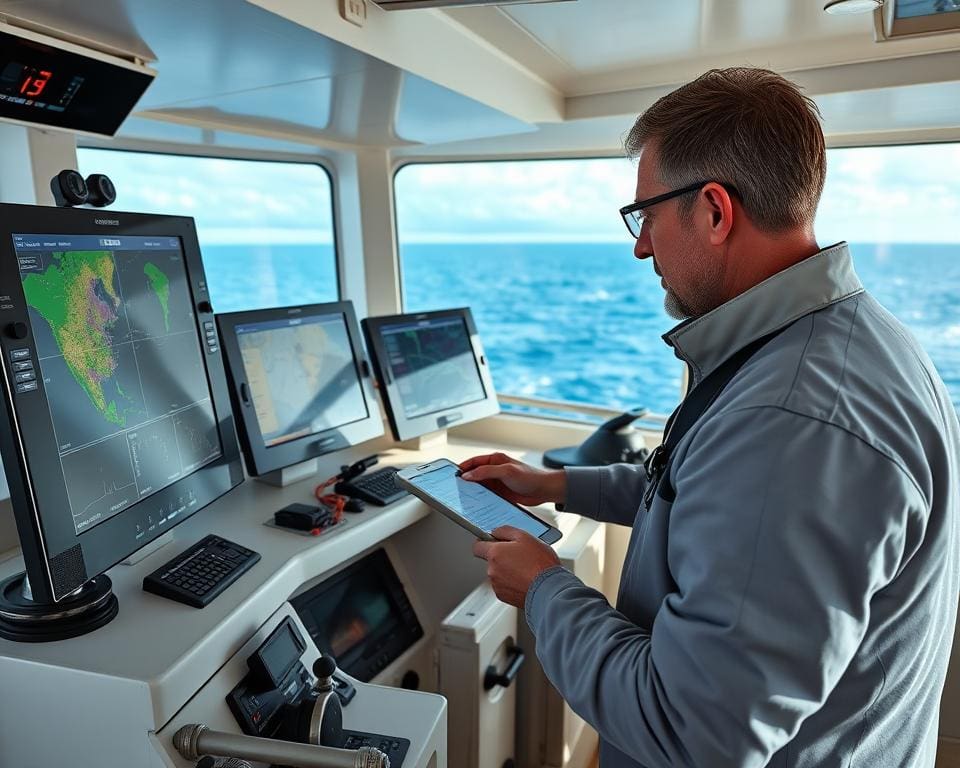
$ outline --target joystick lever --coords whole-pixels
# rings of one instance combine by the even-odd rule
[[[342,711],[340,700],[334,689],[333,676],[337,669],[335,660],[331,656],[322,655],[313,663],[313,671],[317,678],[316,684],[302,700],[287,706],[279,738],[306,744],[339,747],[343,742]]]
[[[314,690],[319,693],[324,693],[332,691],[334,687],[333,676],[337,670],[337,666],[333,657],[328,655],[321,655],[313,663],[312,670],[317,679]]]

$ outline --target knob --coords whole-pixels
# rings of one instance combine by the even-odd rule
[[[314,663],[312,667],[314,675],[320,680],[332,677],[337,670],[337,666],[333,657],[328,655],[321,655]]]
[[[18,340],[24,340],[28,335],[29,329],[26,323],[18,321],[19,322],[14,322],[7,325],[6,330],[7,334],[12,338]]]

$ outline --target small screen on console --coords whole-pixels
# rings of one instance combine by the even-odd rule
[[[365,683],[374,677],[422,636],[423,632],[402,585],[385,552],[377,550],[325,581],[291,600],[305,627],[322,653],[334,655],[341,669]]]
[[[272,446],[364,419],[369,415],[343,314],[335,314],[272,320],[236,325],[236,336],[245,373],[264,444]]]
[[[474,355],[468,330],[462,317],[440,317],[414,322],[382,326],[381,332],[389,369],[397,385],[405,416],[410,419],[485,399],[486,395]]]
[[[54,429],[73,522],[78,535],[223,455],[179,237],[14,234],[13,241],[36,344],[38,371],[33,371],[33,361],[15,363],[18,383],[27,384],[41,376]],[[169,508],[170,519],[190,505],[190,499],[182,499],[183,508]]]

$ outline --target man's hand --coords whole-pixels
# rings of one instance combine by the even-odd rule
[[[493,542],[478,540],[473,544],[473,555],[488,562],[487,573],[498,599],[523,610],[526,596],[531,584],[540,573],[561,563],[556,554],[548,545],[525,532],[511,526],[502,526],[491,532],[498,541]]]
[[[471,458],[459,464],[464,480],[479,482],[500,496],[512,502],[534,506],[545,502],[564,503],[566,496],[566,476],[563,470],[547,471],[533,468],[500,452]]]

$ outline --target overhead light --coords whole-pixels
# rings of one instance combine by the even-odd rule
[[[838,15],[846,15],[872,12],[879,8],[883,5],[884,0],[828,0],[824,6],[823,10],[829,14]]]
[[[571,2],[577,0],[373,0],[374,3],[385,10],[407,10],[429,8],[449,8],[473,6],[483,6],[561,2]]]

